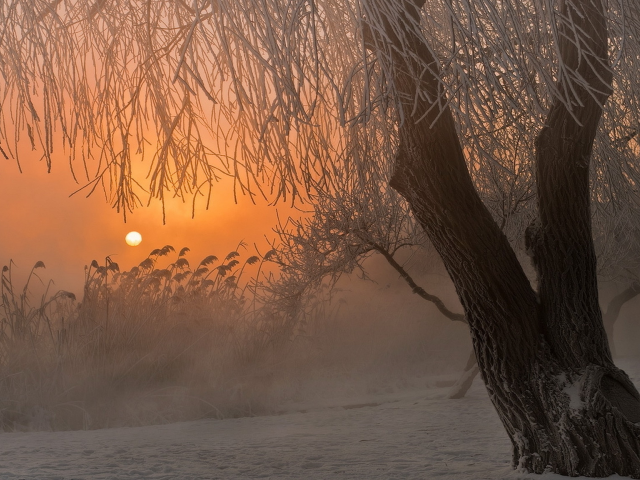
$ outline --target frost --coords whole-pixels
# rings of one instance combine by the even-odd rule
[[[580,410],[584,407],[584,403],[580,396],[580,392],[582,388],[582,379],[580,376],[575,382],[571,383],[567,383],[563,389],[563,393],[569,396],[570,401],[569,403],[569,407],[574,410]]]
[[[571,381],[564,372],[556,376],[556,379],[563,393],[569,397],[569,407],[573,410],[580,410],[585,407],[580,395],[583,385],[583,378],[580,376],[573,381]]]
[[[528,439],[521,433],[521,432],[517,431],[513,433],[513,441],[518,447],[519,448],[524,451],[524,450],[528,449],[529,443]]]

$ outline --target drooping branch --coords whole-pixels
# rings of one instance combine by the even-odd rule
[[[433,303],[440,312],[446,317],[451,320],[466,323],[465,315],[453,312],[447,308],[443,301],[437,296],[429,293],[415,282],[413,278],[405,269],[402,265],[397,262],[393,255],[380,245],[374,244],[372,248],[382,255],[386,260],[400,275],[411,288],[413,292],[425,300]]]

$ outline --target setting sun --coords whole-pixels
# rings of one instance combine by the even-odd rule
[[[140,233],[135,231],[132,231],[127,234],[125,238],[126,243],[130,246],[136,246],[140,244],[142,240],[142,237]]]

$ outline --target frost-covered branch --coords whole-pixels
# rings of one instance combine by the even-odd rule
[[[25,162],[24,146],[34,149],[50,165],[64,150],[81,185],[108,190],[113,206],[126,212],[152,198],[163,200],[168,195],[207,197],[219,178],[229,175],[240,192],[288,202],[319,190],[332,191],[349,172],[362,171],[384,179],[397,143],[392,111],[397,108],[393,78],[366,46],[361,19],[367,16],[380,43],[388,42],[380,22],[397,16],[374,7],[367,1],[296,0],[285,4],[278,0],[196,0],[192,2],[165,0],[122,2],[107,0],[10,0],[0,5],[0,107],[0,148],[8,156]],[[546,109],[556,97],[570,104],[572,92],[558,90],[557,79],[563,75],[582,82],[557,58],[559,8],[555,1],[495,2],[433,0],[420,13],[419,24],[438,63],[437,75],[456,121],[474,175],[486,171],[485,166],[516,162],[523,173],[528,169],[530,143],[523,143],[518,154],[503,143],[509,137],[531,138],[531,132],[542,125]],[[640,12],[632,0],[613,0],[607,11],[615,94],[605,109],[604,122],[612,140],[623,138],[638,128]],[[624,184],[624,173],[602,167],[603,173]],[[364,138],[376,155],[361,155]],[[385,6],[389,9],[403,8],[400,1]],[[631,137],[628,148],[637,148],[637,138]],[[417,69],[430,68],[417,60]],[[399,112],[401,117],[412,114],[411,110]],[[407,48],[400,55],[412,55]]]

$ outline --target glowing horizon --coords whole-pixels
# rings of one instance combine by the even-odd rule
[[[199,260],[210,254],[223,255],[235,249],[240,241],[244,241],[252,252],[254,242],[266,251],[266,239],[277,221],[276,209],[265,202],[254,205],[248,197],[238,196],[238,204],[234,203],[230,182],[216,184],[210,207],[207,211],[203,202],[196,204],[195,218],[192,218],[192,205],[174,197],[165,200],[166,225],[162,223],[163,211],[160,202],[152,202],[150,206],[138,208],[123,221],[123,216],[110,206],[99,191],[88,198],[82,194],[68,196],[78,188],[63,160],[59,162],[48,175],[44,164],[25,161],[23,157],[22,174],[13,160],[0,160],[0,196],[6,208],[0,210],[0,223],[5,227],[0,230],[0,264],[7,265],[13,260],[16,275],[26,275],[37,261],[43,261],[48,268],[39,273],[45,283],[51,278],[55,283],[53,290],[63,289],[78,293],[82,291],[84,266],[96,259],[101,264],[106,255],[119,264],[121,269],[128,269],[144,260],[153,249],[171,245],[177,250],[188,246],[190,259]],[[144,232],[144,242],[136,248],[129,247],[123,240],[130,231]],[[280,204],[277,209],[285,219],[293,210]]]

